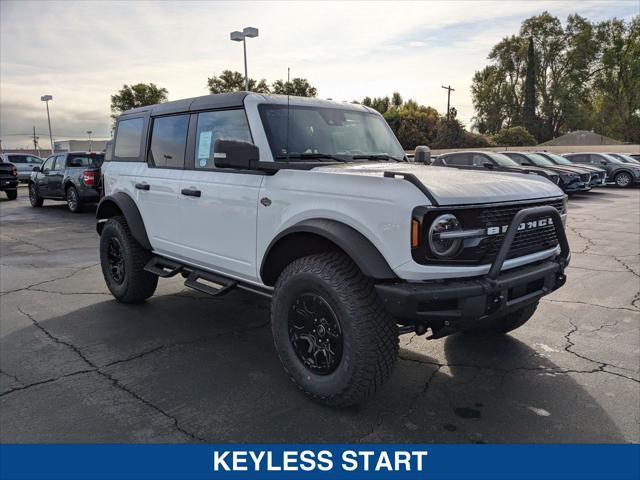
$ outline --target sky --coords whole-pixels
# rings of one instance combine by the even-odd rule
[[[230,41],[229,32],[248,26],[259,28],[259,37],[247,40],[249,77],[272,81],[286,78],[288,66],[292,77],[305,77],[317,88],[319,97],[342,101],[360,100],[366,96],[384,96],[398,90],[405,99],[411,98],[445,113],[447,94],[442,85],[452,85],[451,105],[457,108],[459,119],[470,127],[474,114],[470,92],[472,74],[486,65],[490,48],[505,36],[517,34],[522,20],[547,10],[564,22],[569,14],[578,13],[593,21],[615,17],[627,19],[640,13],[640,1],[532,1],[328,2],[254,2],[48,1],[0,0],[0,137],[4,149],[33,146],[29,135],[35,125],[43,149],[49,146],[45,105],[39,98],[46,93],[53,96],[50,106],[54,140],[87,138],[86,130],[93,130],[93,139],[110,137],[110,97],[125,84],[152,82],[169,90],[169,101],[207,94],[207,78],[228,69],[243,71],[242,44]]]

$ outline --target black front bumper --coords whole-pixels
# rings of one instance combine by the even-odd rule
[[[0,178],[0,190],[12,190],[16,189],[18,184],[18,180],[17,177],[13,176],[9,177],[5,176],[1,177]]]
[[[489,318],[500,317],[537,301],[542,297],[561,287],[566,280],[564,272],[570,257],[569,246],[559,212],[554,207],[545,206],[523,209],[515,215],[505,235],[503,243],[487,275],[478,277],[437,281],[382,283],[376,285],[376,289],[388,312],[402,324],[430,327],[434,333],[432,338],[437,338],[472,327],[478,323]],[[555,258],[502,272],[501,271],[520,224],[531,216],[544,216],[552,217],[561,251]]]

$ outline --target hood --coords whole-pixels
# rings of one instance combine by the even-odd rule
[[[318,167],[312,170],[329,173],[351,175],[383,177],[385,171],[398,173],[411,174],[425,187],[429,190],[439,205],[463,205],[493,203],[538,199],[562,196],[563,192],[554,184],[541,176],[532,174],[506,173],[482,170],[478,171],[472,171],[446,167],[427,166],[413,163],[377,163],[356,163]],[[402,180],[389,178],[389,181],[404,181]]]
[[[537,174],[550,175],[554,175],[557,173],[553,170],[545,167],[531,166],[528,165],[524,166],[520,166],[501,167],[506,169],[510,169],[514,171],[521,171],[525,173],[532,172]]]
[[[588,171],[577,166],[566,166],[554,165],[556,166],[544,167],[557,173],[570,174],[574,174],[581,175],[579,174],[589,173]]]

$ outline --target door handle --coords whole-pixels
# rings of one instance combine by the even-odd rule
[[[199,197],[201,196],[201,190],[191,189],[186,188],[181,190],[181,194],[184,195],[188,196]]]
[[[148,191],[150,190],[150,185],[145,183],[136,183],[135,186],[136,189]]]

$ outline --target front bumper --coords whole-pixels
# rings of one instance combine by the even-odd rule
[[[381,283],[376,285],[377,292],[390,315],[394,316],[400,324],[420,326],[424,328],[431,328],[433,332],[432,338],[438,338],[470,328],[490,318],[500,317],[537,301],[542,297],[561,287],[566,280],[564,272],[570,258],[569,246],[559,212],[554,207],[544,206],[530,208],[522,210],[515,215],[505,235],[503,243],[487,275],[470,279],[456,279],[441,281]],[[562,252],[553,259],[502,272],[502,267],[515,237],[519,225],[529,217],[547,215],[552,216],[560,246]]]
[[[3,190],[11,190],[16,189],[18,184],[18,180],[17,177],[8,177],[10,178],[2,177],[4,178],[0,178],[0,189]]]

